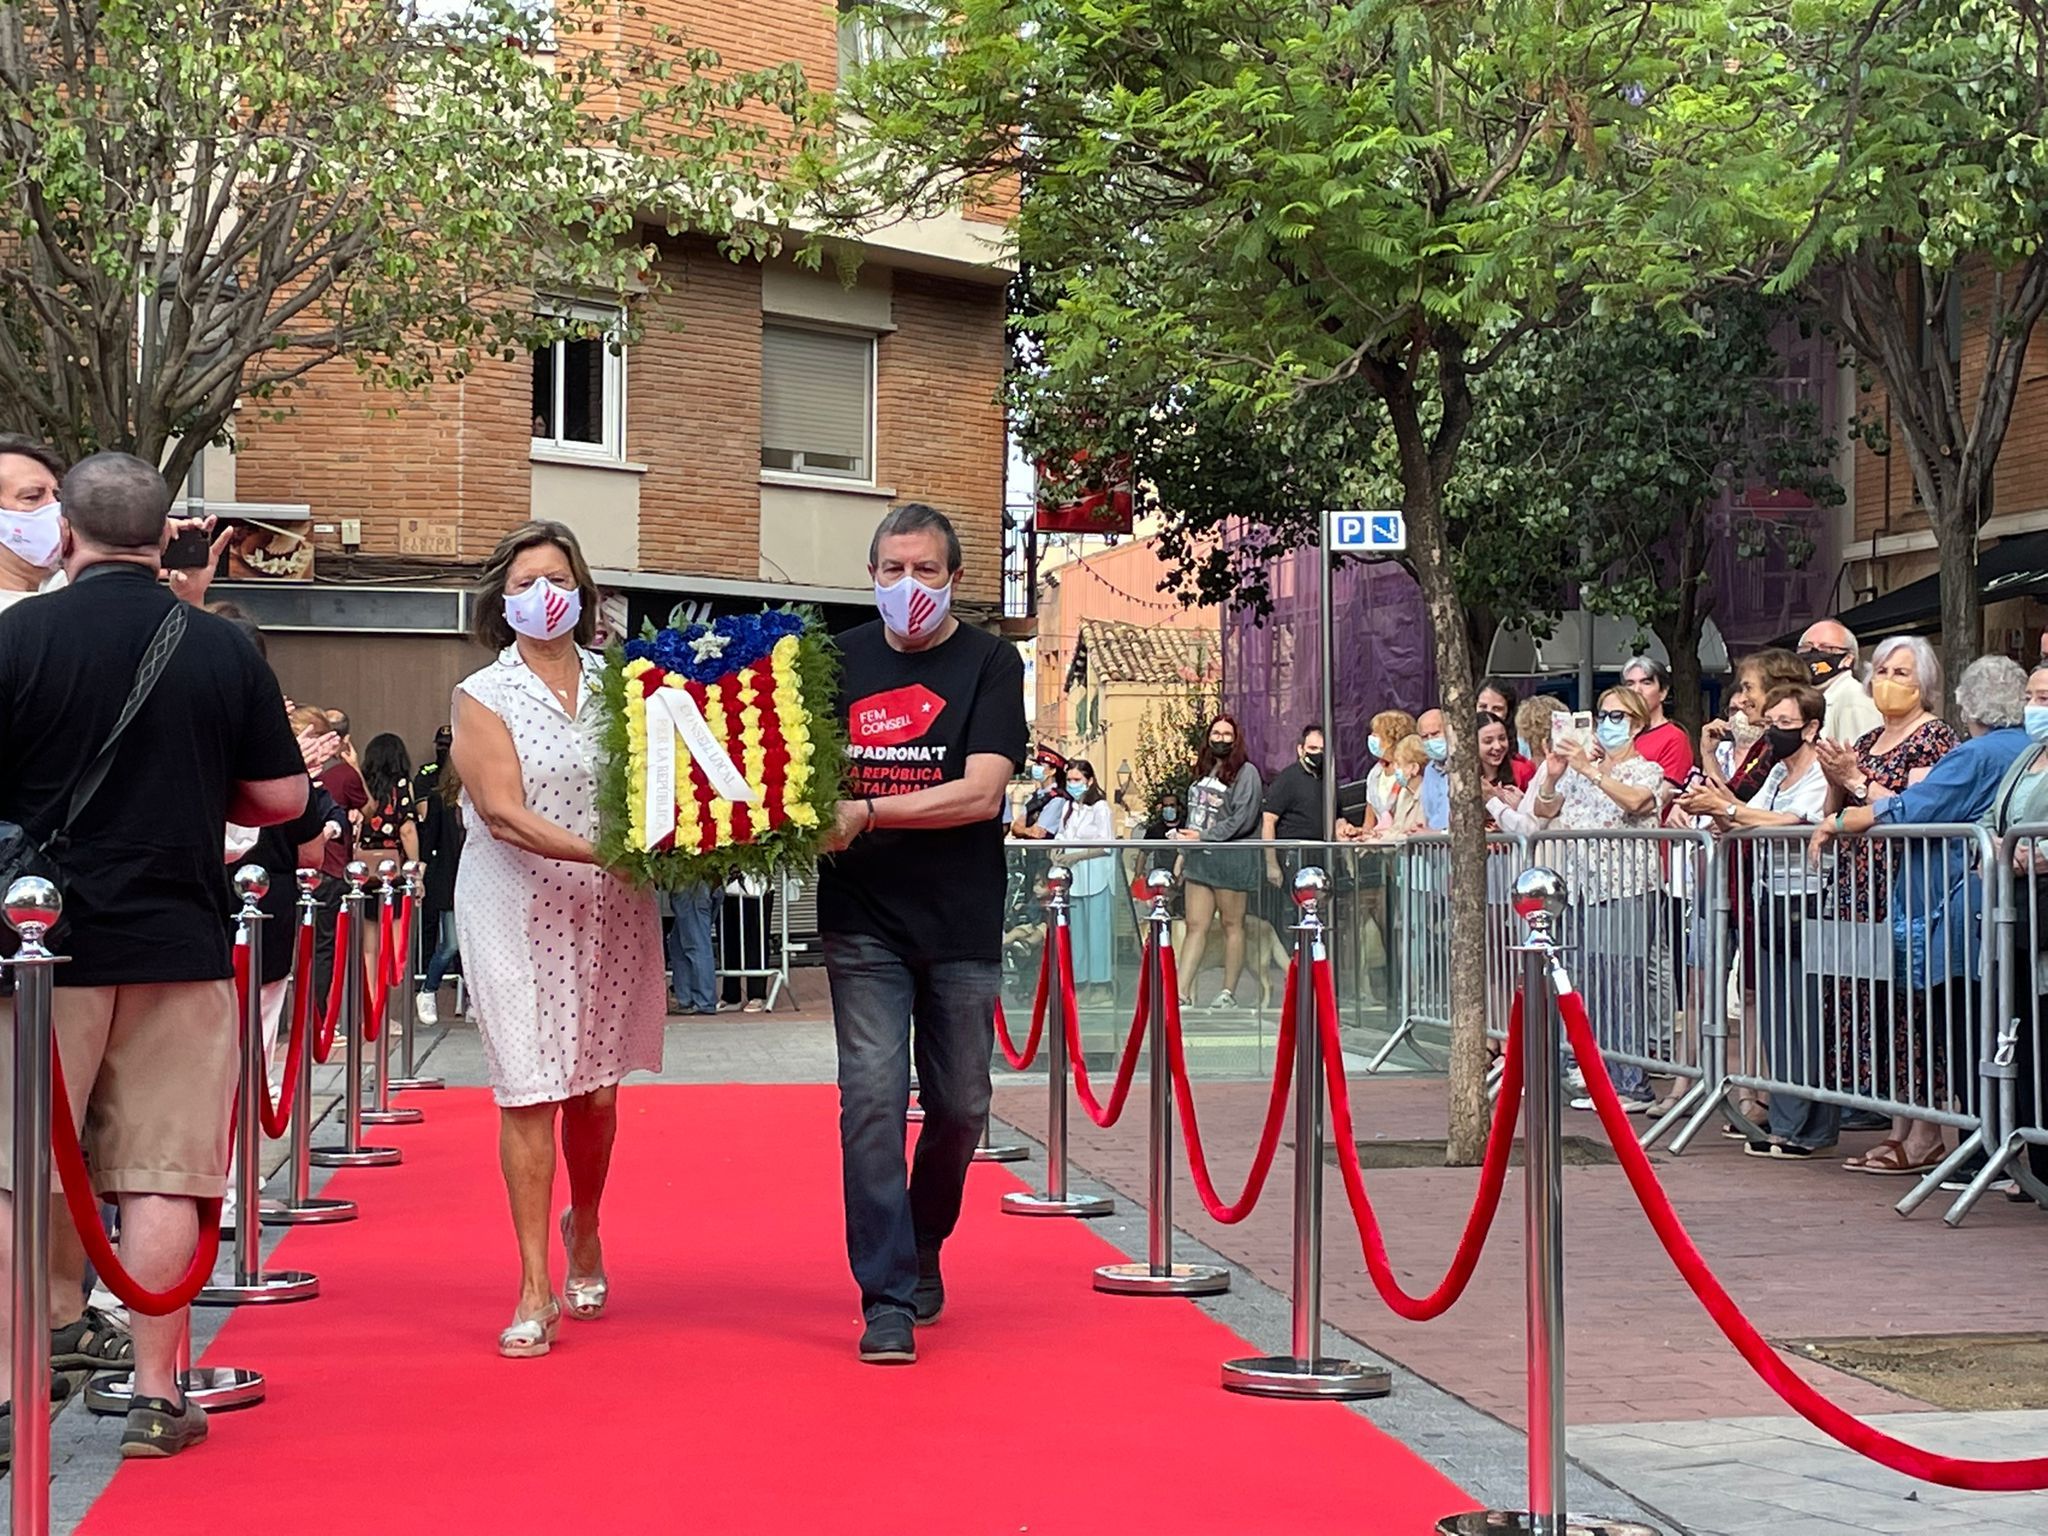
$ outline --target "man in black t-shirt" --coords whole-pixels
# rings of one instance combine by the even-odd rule
[[[1274,776],[1266,791],[1262,820],[1262,837],[1267,841],[1327,841],[1334,829],[1323,826],[1323,774],[1325,770],[1325,744],[1321,726],[1307,725],[1298,735],[1296,760]],[[1293,923],[1295,910],[1289,882],[1303,862],[1294,852],[1282,857],[1281,849],[1266,849],[1266,885],[1261,912],[1278,931]]]
[[[945,1301],[938,1252],[958,1219],[965,1179],[989,1109],[993,1011],[998,990],[1005,877],[1002,818],[1008,785],[1026,751],[1022,659],[1000,639],[962,624],[948,612],[963,562],[951,521],[931,507],[911,503],[888,513],[871,542],[870,567],[882,620],[843,634],[839,699],[849,741],[848,788],[819,881],[817,908],[838,1044],[847,1240],[865,1318],[860,1357],[875,1364],[915,1361],[914,1325],[935,1321]],[[907,1187],[903,1127],[908,1101],[913,1032],[923,1122]]]
[[[162,1287],[184,1271],[198,1240],[198,1202],[223,1196],[240,1044],[231,971],[223,829],[230,821],[253,828],[286,822],[305,807],[308,781],[274,675],[229,621],[194,609],[154,689],[120,739],[107,777],[55,852],[67,901],[60,947],[71,959],[54,971],[53,1028],[98,1191],[121,1204],[121,1262],[145,1284]],[[72,788],[112,730],[143,656],[177,598],[158,581],[170,497],[159,473],[144,461],[113,452],[84,459],[63,480],[61,561],[70,585],[0,614],[0,816],[45,839],[61,825]],[[183,1399],[173,1371],[183,1312],[132,1319],[135,1388],[123,1454],[171,1454],[204,1438],[205,1414]],[[81,1276],[63,1273],[67,1245],[52,1243],[52,1344],[78,1328]],[[0,1057],[0,1114],[12,1104],[12,1041]],[[0,1183],[12,1189],[11,1128],[0,1136]],[[11,1195],[0,1210],[0,1231],[11,1228]]]

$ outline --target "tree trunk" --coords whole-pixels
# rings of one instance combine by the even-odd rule
[[[1483,1157],[1490,1121],[1486,1091],[1488,1061],[1485,1030],[1487,993],[1487,846],[1476,735],[1477,683],[1461,605],[1453,579],[1440,500],[1435,487],[1427,484],[1404,489],[1411,563],[1421,587],[1432,625],[1441,704],[1450,751],[1448,766],[1450,783],[1449,978],[1452,1028],[1449,1073],[1447,1163],[1463,1166],[1475,1165]]]
[[[1963,723],[1953,705],[1954,691],[1966,667],[1982,653],[1982,608],[1977,570],[1977,510],[1972,506],[1933,508],[1931,518],[1938,549],[1941,626],[1941,660],[1950,693],[1946,715],[1959,730]]]
[[[1703,580],[1707,557],[1707,516],[1701,511],[1683,518],[1677,532],[1676,610],[1667,622],[1653,626],[1670,656],[1671,684],[1665,713],[1696,741],[1705,717],[1699,649],[1713,606],[1713,593]]]

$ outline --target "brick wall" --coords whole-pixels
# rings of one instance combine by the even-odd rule
[[[900,271],[895,274],[894,320],[899,329],[881,339],[878,364],[877,474],[879,483],[894,487],[903,499],[925,500],[954,516],[961,533],[965,566],[960,595],[969,601],[1000,604],[1006,423],[999,396],[1005,359],[1004,289]]]
[[[2029,351],[2011,424],[1994,473],[1993,516],[2048,512],[2048,339],[2037,334]],[[1904,428],[1895,416],[1887,417],[1885,392],[1880,384],[1856,398],[1863,414],[1886,426],[1893,450],[1881,456],[1864,443],[1856,447],[1854,525],[1857,540],[1924,532],[1929,525],[1917,502]],[[1963,399],[1973,408],[1983,369],[1986,337],[1981,315],[1970,311],[1983,302],[1985,277],[1975,275],[1965,286],[1965,320],[1961,363]]]
[[[246,404],[236,419],[236,499],[247,502],[309,503],[316,523],[361,518],[365,553],[395,554],[401,518],[422,517],[457,523],[463,560],[482,559],[503,531],[528,517],[530,501],[529,449],[531,409],[531,365],[487,362],[460,383],[442,385],[410,398],[367,388],[346,362],[326,364],[305,376],[284,420],[267,420],[264,406]],[[339,549],[330,534],[317,540],[325,549]]]
[[[640,549],[643,568],[753,580],[759,576],[760,362],[761,305],[759,270],[725,261],[706,243],[694,243],[665,252],[659,269],[661,288],[647,307],[643,342],[629,353],[627,397],[628,457],[650,466],[640,489]]]
[[[344,362],[309,374],[284,421],[270,421],[253,405],[237,421],[237,497],[244,501],[309,502],[317,524],[362,519],[365,555],[396,555],[401,519],[417,516],[456,523],[462,560],[476,561],[531,510],[530,364],[486,362],[466,379],[409,399],[367,391]],[[648,468],[640,486],[640,553],[644,570],[753,580],[761,570],[759,469],[761,292],[758,269],[729,262],[707,241],[663,241],[654,293],[642,309],[643,335],[627,359],[626,455]],[[968,565],[963,597],[999,604],[1005,424],[998,397],[1005,357],[1003,277],[973,283],[898,270],[893,274],[895,330],[879,341],[877,408],[877,481],[957,516]],[[836,79],[836,9],[830,0],[755,0],[744,7],[708,0],[652,0],[636,28],[679,27],[687,44],[714,48],[732,68],[755,68],[795,59],[819,88]],[[325,553],[339,548],[331,533],[316,539]]]

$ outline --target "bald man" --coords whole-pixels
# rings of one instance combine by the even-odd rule
[[[1450,823],[1450,796],[1447,772],[1448,742],[1445,730],[1445,718],[1441,709],[1431,708],[1417,716],[1416,729],[1429,759],[1424,771],[1421,798],[1426,824],[1431,831],[1447,831]]]
[[[1860,653],[1856,637],[1836,620],[1822,620],[1808,627],[1798,642],[1798,655],[1807,667],[1812,682],[1823,694],[1826,707],[1821,739],[1849,744],[1883,725],[1883,718],[1855,673]],[[1934,700],[1929,707],[1940,708]]]

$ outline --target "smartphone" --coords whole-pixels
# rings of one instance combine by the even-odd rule
[[[1593,739],[1593,717],[1590,712],[1579,711],[1552,716],[1552,747],[1564,750],[1589,744]]]
[[[195,523],[179,529],[166,546],[162,563],[166,569],[191,570],[204,568],[211,563],[211,539],[203,525]]]

